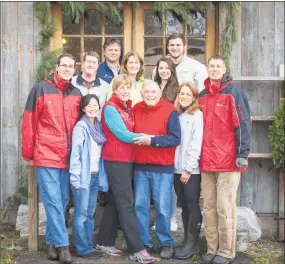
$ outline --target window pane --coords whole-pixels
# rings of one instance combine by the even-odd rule
[[[155,65],[159,59],[163,56],[162,42],[162,38],[145,38],[144,45],[144,56],[145,64]]]
[[[187,30],[189,35],[205,35],[206,33],[206,15],[205,11],[190,11],[190,13],[193,19],[193,23],[192,21],[191,25],[187,25],[188,30]]]
[[[114,34],[122,35],[123,33],[123,22],[118,25],[114,23],[113,23],[109,20],[106,18],[105,27],[105,34],[116,35]],[[123,11],[120,11],[121,16],[123,19]]]
[[[157,14],[152,10],[145,10],[144,13],[144,34],[147,35],[162,35],[162,25],[160,20]]]
[[[84,20],[84,34],[94,35],[97,34],[101,34],[101,13],[94,9],[86,9],[86,16]]]
[[[102,58],[102,38],[84,38],[84,52],[91,51],[96,51],[99,55],[101,60]]]
[[[147,79],[151,79],[152,73],[155,66],[144,66],[144,77]]]
[[[167,12],[166,15],[166,35],[169,35],[173,33],[183,33],[183,25],[171,12]]]
[[[191,56],[193,58],[204,64],[206,63],[205,50],[205,44],[206,46],[205,38],[189,38],[188,41],[187,50],[187,54]]]
[[[81,53],[80,44],[80,38],[74,38],[64,37],[63,40],[63,47],[64,51],[71,54],[76,57],[76,61],[79,62],[81,61],[80,57]]]
[[[63,34],[80,34],[80,22],[79,24],[73,23],[72,22],[70,18],[63,14],[62,16],[62,20]]]

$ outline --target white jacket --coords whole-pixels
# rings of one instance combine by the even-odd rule
[[[204,86],[204,82],[207,77],[208,79],[208,76],[205,65],[201,63],[196,60],[184,55],[181,61],[176,67],[176,72],[178,80],[178,81],[180,85],[185,82],[191,82],[195,84],[198,89],[199,93],[200,92],[205,88]],[[155,67],[152,74],[152,79],[154,80],[155,75],[156,71],[156,67]]]
[[[174,167],[175,165],[174,173],[180,174],[186,170],[192,174],[199,174],[200,172],[199,166],[199,162],[201,151],[203,135],[203,116],[201,111],[197,110],[192,116],[186,112],[182,113],[179,117],[180,124],[181,128],[181,144],[176,147],[175,156],[175,162]]]

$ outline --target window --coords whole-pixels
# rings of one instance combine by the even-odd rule
[[[106,39],[110,38],[115,37],[120,39],[123,46],[124,41],[124,37],[123,22],[121,25],[117,25],[106,19],[106,17],[102,16],[100,12],[95,9],[87,9],[85,14],[81,20],[79,24],[72,23],[70,19],[62,15],[62,43],[63,49],[67,52],[72,54],[76,57],[77,61],[77,66],[76,71],[79,72],[84,52],[89,51],[96,51],[99,55],[102,61],[104,59],[103,50],[103,45]],[[123,18],[123,9],[121,12]]]
[[[176,31],[185,35],[187,40],[187,54],[204,64],[206,63],[206,11],[189,11],[189,12],[193,19],[193,23],[189,25],[180,21],[170,12],[166,12],[165,17],[166,24],[162,26],[161,20],[156,12],[152,10],[146,9],[144,11],[144,48],[145,70],[145,76],[148,77],[150,76],[153,69],[159,59],[167,54],[166,41],[168,36]]]

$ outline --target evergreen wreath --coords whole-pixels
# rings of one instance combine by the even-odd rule
[[[51,20],[51,16],[50,12],[51,2],[36,2],[34,6],[36,15],[40,23],[42,28],[40,32],[41,38],[39,45],[39,49],[43,55],[39,64],[36,70],[36,82],[41,80],[52,71],[56,62],[57,58],[63,51],[61,48],[53,51],[47,51],[47,47],[51,38],[54,34],[56,30],[55,24]],[[184,21],[188,24],[191,24],[193,20],[192,16],[188,12],[189,9],[202,10],[213,6],[212,2],[196,2],[155,2],[153,9],[159,16],[163,25],[165,22],[165,11],[171,12],[179,21]],[[240,6],[240,2],[230,2],[225,3],[227,11],[226,22],[226,27],[223,33],[221,48],[221,52],[225,59],[228,73],[230,73],[230,64],[232,49],[232,43],[236,40],[235,23],[235,10]],[[100,13],[108,18],[112,22],[116,24],[122,23],[122,18],[118,9],[123,6],[121,2],[87,2],[88,5],[93,5]],[[70,18],[73,23],[79,23],[82,16],[86,17],[85,6],[85,2],[58,2],[61,6],[63,11],[63,15]],[[139,2],[133,2],[131,3],[139,6]]]

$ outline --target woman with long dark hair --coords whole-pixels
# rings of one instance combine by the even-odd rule
[[[177,94],[179,86],[179,85],[176,74],[175,66],[171,59],[165,57],[160,59],[157,63],[156,68],[156,72],[154,80],[158,83],[162,91],[162,97],[169,102],[173,104],[175,101]]]

